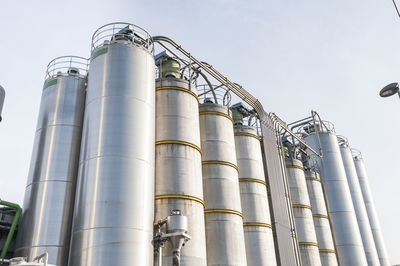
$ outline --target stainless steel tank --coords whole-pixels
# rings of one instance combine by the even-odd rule
[[[69,264],[71,266],[94,266],[111,265],[115,266],[136,265],[150,266],[153,262],[153,249],[152,245],[154,212],[155,104],[155,64],[148,42],[149,35],[139,27],[129,24],[116,23],[103,26],[97,30],[93,36],[86,102],[75,207]]]
[[[273,236],[269,206],[263,163],[260,142],[257,132],[253,127],[246,126],[238,124],[234,128],[236,154],[239,171],[239,180],[241,203],[244,218],[244,233],[246,250],[247,266],[268,266],[277,265],[275,253]]]
[[[325,129],[323,130],[318,128],[317,132],[313,130],[307,134],[304,138],[307,144],[311,146],[314,150],[322,152],[322,159],[317,158],[318,167],[321,173],[321,177],[325,185],[329,208],[329,214],[332,221],[333,228],[336,241],[336,247],[339,254],[340,263],[344,266],[362,265],[366,266],[367,263],[353,205],[349,187],[347,182],[346,175],[341,157],[336,135],[332,130]]]
[[[287,158],[285,162],[289,185],[296,228],[296,233],[299,245],[302,266],[316,266],[321,265],[321,262],[316,234],[313,221],[312,210],[307,188],[303,165],[301,161],[293,158]]]
[[[241,206],[238,176],[238,168],[236,162],[235,145],[234,141],[233,122],[227,107],[210,103],[205,103],[200,106],[200,120],[201,146],[203,153],[202,159],[203,169],[203,185],[205,205],[205,219],[207,251],[207,263],[209,266],[218,265],[230,265],[243,266],[247,266],[243,226],[243,216]]]
[[[352,155],[350,148],[346,139],[342,137],[338,137],[340,150],[346,174],[347,179],[349,186],[353,204],[356,214],[356,216],[362,239],[365,254],[369,266],[378,266],[380,265],[377,252],[374,241],[369,221],[368,216],[359,182]]]
[[[0,123],[2,119],[2,111],[4,103],[5,95],[5,91],[3,87],[1,85],[0,88]]]
[[[312,209],[312,212],[315,230],[319,247],[319,250],[321,261],[322,266],[339,266],[338,262],[330,223],[327,210],[324,193],[321,181],[319,174],[314,171],[309,170],[305,172],[305,176],[307,187]]]
[[[202,171],[200,140],[198,97],[194,86],[189,87],[188,81],[174,78],[163,78],[156,81],[156,164],[155,203],[155,221],[160,220],[169,215],[172,210],[179,209],[188,219],[188,234],[192,237],[181,250],[181,266],[207,266],[206,255],[206,249]],[[163,265],[172,265],[173,251],[171,245],[168,241],[163,249]]]
[[[387,266],[391,265],[389,259],[386,249],[385,244],[381,230],[378,217],[373,200],[368,180],[368,178],[363,159],[360,153],[354,156],[354,161],[356,170],[362,193],[368,216],[371,227],[372,232],[380,263],[383,266]]]
[[[43,88],[39,114],[27,184],[25,194],[22,218],[17,238],[16,255],[26,257],[30,260],[45,252],[49,253],[49,263],[60,265],[67,265],[68,257],[75,191],[78,168],[85,98],[87,60],[81,57],[59,57],[49,63]]]

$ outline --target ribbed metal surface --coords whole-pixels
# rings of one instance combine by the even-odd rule
[[[377,250],[378,256],[381,266],[387,266],[391,265],[389,261],[389,257],[386,250],[385,244],[381,230],[378,217],[373,200],[364,163],[363,159],[355,156],[354,161],[356,170],[362,193],[368,216],[375,244]]]
[[[378,266],[380,265],[377,252],[374,241],[368,216],[359,182],[352,155],[351,151],[347,143],[342,143],[340,146],[341,155],[346,173],[346,175],[349,186],[353,204],[356,214],[358,224],[363,243],[364,250],[368,264],[370,266]]]
[[[45,252],[49,252],[49,263],[60,265],[66,265],[68,260],[68,252],[70,240],[72,218],[81,138],[85,98],[85,77],[77,75],[61,74],[46,81],[43,90],[28,179],[25,194],[22,219],[18,234],[16,256],[27,256],[29,260]]]
[[[338,262],[337,258],[330,224],[322,185],[319,174],[313,171],[306,171],[305,174],[308,192],[312,209],[313,218],[315,230],[319,247],[321,262],[322,266],[337,266]]]
[[[318,166],[322,173],[321,177],[325,185],[329,208],[329,212],[333,225],[337,248],[342,266],[367,265],[367,263],[359,230],[347,180],[336,136],[333,132],[319,132],[318,134],[312,133],[305,138],[306,143],[311,146],[314,150],[320,150],[320,145],[323,155],[322,160],[317,158]]]
[[[74,213],[73,232],[69,264],[70,266],[135,265],[152,265],[153,257],[153,249],[152,245],[154,212],[155,104],[155,66],[153,57],[148,51],[127,41],[119,40],[93,50],[90,66],[80,161],[76,200]]]
[[[275,254],[273,236],[266,185],[265,177],[262,158],[260,142],[257,132],[254,128],[238,125],[234,127],[235,137],[235,142],[237,161],[239,169],[239,179],[241,203],[244,219],[244,233],[246,250],[247,266],[268,266],[277,265]]]
[[[205,215],[206,231],[207,253],[207,263],[209,266],[218,265],[232,265],[243,266],[247,265],[241,208],[240,196],[234,139],[233,126],[227,107],[211,104],[202,104],[200,107],[200,120],[201,146],[203,153],[202,161],[203,167],[203,179],[204,197],[206,206]]]
[[[290,201],[286,175],[282,155],[279,149],[274,124],[269,116],[264,115],[263,120],[266,123],[262,123],[261,126],[263,136],[262,143],[264,154],[264,168],[267,174],[267,180],[271,197],[270,206],[271,204],[271,218],[275,235],[275,248],[278,265],[287,266],[300,265],[300,258],[297,241],[295,237],[294,226],[295,228],[291,207],[291,201]]]
[[[302,265],[307,266],[316,266],[321,265],[321,262],[315,229],[314,226],[310,200],[308,194],[306,181],[302,162],[296,159],[288,158],[286,161],[286,171],[287,171],[293,210],[296,227],[296,233],[299,245]]]
[[[198,101],[196,97],[196,91],[194,87],[188,88],[188,82],[177,79],[164,79],[156,81],[156,166],[155,205],[155,221],[163,219],[170,214],[172,210],[178,209],[188,218],[188,234],[192,237],[181,250],[181,266],[207,266],[206,255],[206,247],[203,196],[202,167],[201,160],[199,118]],[[168,241],[163,249],[163,265],[172,265],[172,250]]]

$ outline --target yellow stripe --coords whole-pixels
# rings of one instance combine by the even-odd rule
[[[311,206],[306,205],[302,204],[293,204],[292,207],[295,208],[304,208],[312,210],[310,209],[312,209]]]
[[[312,242],[299,242],[299,245],[310,246],[317,246],[318,248],[318,243]]]
[[[162,86],[164,87],[160,87],[156,88],[156,91],[165,90],[173,90],[182,91],[190,94],[194,97],[195,97],[198,103],[200,104],[199,99],[197,94],[185,88],[178,87],[174,86]]]
[[[215,164],[225,165],[235,168],[238,172],[239,170],[238,166],[237,166],[234,164],[229,162],[223,161],[211,160],[209,161],[202,161],[202,165]]]
[[[202,154],[202,152],[201,148],[194,144],[188,142],[176,140],[164,140],[162,141],[157,141],[156,140],[155,145],[168,144],[176,144],[185,145],[193,148],[197,150]]]
[[[265,223],[251,222],[247,222],[242,224],[244,225],[242,226],[254,226],[267,227],[272,229],[272,225]]]
[[[260,137],[254,134],[242,132],[238,132],[233,134],[236,136],[247,136],[255,138],[260,141],[261,140]]]
[[[163,195],[157,195],[155,196],[155,200],[164,199],[183,199],[192,200],[201,203],[204,207],[205,203],[202,199],[201,199],[197,197],[187,195],[177,194],[165,194]]]
[[[225,213],[234,214],[239,216],[243,218],[243,214],[241,212],[233,210],[227,209],[207,209],[203,212],[208,213]]]
[[[198,114],[203,115],[217,115],[225,117],[229,119],[229,121],[230,119],[232,123],[234,122],[232,117],[227,114],[221,112],[213,111],[203,111]]]
[[[335,250],[325,249],[319,249],[319,252],[324,253],[332,253],[336,254],[336,251]]]
[[[321,182],[322,181],[318,178],[312,177],[305,177],[306,180],[309,180]]]
[[[300,170],[304,171],[304,168],[300,166],[296,165],[286,165],[286,168],[293,168],[302,169]]]
[[[267,183],[264,181],[259,179],[249,178],[239,178],[239,182],[255,182],[263,184],[266,186],[267,186]]]
[[[328,216],[327,215],[319,214],[314,214],[311,216],[316,217],[323,218],[327,218],[328,220]]]

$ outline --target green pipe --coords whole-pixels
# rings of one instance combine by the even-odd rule
[[[22,208],[17,204],[5,201],[0,200],[0,205],[1,205],[13,208],[16,210],[16,213],[14,218],[8,235],[4,246],[2,250],[0,255],[0,259],[4,259],[8,250],[9,246],[11,242],[17,225],[22,211]]]

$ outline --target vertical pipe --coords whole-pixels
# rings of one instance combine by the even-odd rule
[[[318,173],[309,170],[305,172],[306,182],[312,209],[314,225],[318,242],[321,261],[322,266],[338,266],[338,262],[331,228],[329,219],[322,185],[321,180]]]
[[[147,266],[153,264],[153,246],[152,248],[154,211],[155,105],[155,65],[153,56],[143,43],[133,35],[116,34],[108,41],[93,49],[90,64],[80,161],[69,266],[93,266],[116,265],[121,266],[140,265]]]
[[[156,81],[156,161],[155,208],[155,221],[161,220],[170,214],[172,210],[179,209],[188,219],[188,233],[191,237],[182,250],[180,256],[182,266],[203,266],[207,265],[206,256],[206,246],[204,216],[204,210],[201,157],[198,100],[195,87],[189,88],[188,82],[180,79],[172,78],[163,78]],[[163,250],[163,265],[171,265],[174,256],[171,244],[167,241]]]
[[[203,168],[203,182],[205,205],[206,240],[207,246],[207,263],[209,266],[216,265],[228,265],[247,266],[244,238],[243,224],[238,177],[238,168],[236,164],[236,159],[233,126],[233,121],[227,107],[209,103],[200,105],[200,121],[201,143],[203,154],[202,160]]]
[[[390,266],[389,257],[387,253],[380,226],[378,217],[373,200],[364,163],[364,162],[361,156],[354,156],[354,161],[357,174],[366,208],[375,244],[377,250],[378,256],[381,266]]]
[[[350,190],[358,224],[363,243],[364,250],[367,260],[369,266],[378,266],[380,265],[378,256],[374,241],[368,216],[361,189],[352,155],[351,151],[346,141],[340,143],[340,149],[341,155],[346,173],[346,175]]]
[[[11,242],[14,235],[15,230],[19,221],[20,215],[22,211],[21,207],[17,204],[1,200],[0,201],[0,205],[7,206],[15,209],[16,211],[15,215],[12,222],[8,235],[4,244],[4,245],[1,250],[0,259],[5,259],[7,252]]]
[[[321,150],[322,154],[322,158],[317,158],[318,167],[322,174],[322,178],[325,185],[329,208],[329,214],[332,220],[333,228],[336,240],[337,250],[343,266],[351,266],[353,265],[364,266],[368,265],[366,259],[352,201],[350,192],[338,144],[336,135],[331,131],[319,131],[318,133],[312,132],[304,138],[306,143],[315,150]]]
[[[44,84],[30,167],[23,206],[22,218],[18,233],[15,252],[17,256],[24,256],[31,260],[46,251],[49,255],[49,264],[67,265],[68,257],[73,210],[81,137],[85,98],[86,73],[70,73],[63,70],[47,79]]]
[[[260,139],[257,135],[257,131],[254,128],[241,125],[235,125],[234,129],[236,153],[239,170],[239,179],[241,203],[244,217],[244,233],[246,250],[247,266],[270,266],[277,265],[275,254],[273,236],[267,191],[260,144]]]
[[[315,229],[314,227],[311,204],[308,194],[304,170],[302,162],[293,158],[288,158],[286,161],[286,171],[287,171],[293,210],[296,227],[296,233],[299,245],[302,265],[307,266],[316,266],[321,265],[321,262]]]

